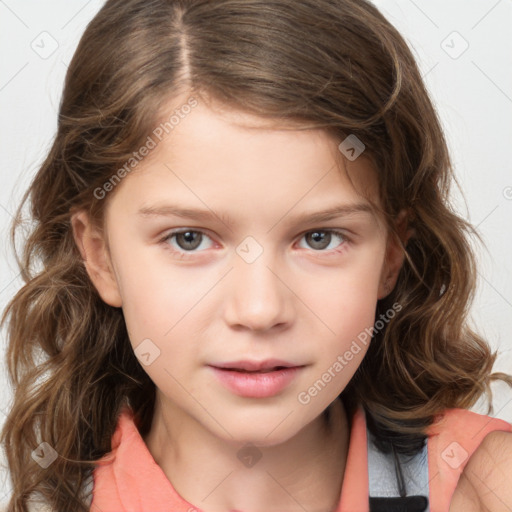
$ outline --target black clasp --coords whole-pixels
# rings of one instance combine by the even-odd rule
[[[406,497],[369,497],[370,512],[424,512],[427,508],[429,499],[424,496],[408,496]]]

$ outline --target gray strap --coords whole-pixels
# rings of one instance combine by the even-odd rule
[[[369,497],[400,497],[395,468],[395,461],[392,453],[387,454],[380,451],[375,447],[372,435],[367,428],[367,434],[369,486]],[[428,456],[427,442],[425,443],[424,448],[413,457],[401,455],[398,456],[400,462],[406,490],[406,496],[420,495],[429,497]],[[429,512],[429,506],[424,511]]]

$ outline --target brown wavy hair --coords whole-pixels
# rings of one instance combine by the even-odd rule
[[[26,511],[28,496],[37,491],[56,511],[89,510],[78,493],[97,460],[111,450],[110,442],[122,407],[129,403],[142,436],[149,432],[156,388],[132,352],[121,309],[104,304],[91,282],[72,236],[71,213],[84,208],[101,227],[103,210],[110,197],[100,200],[93,194],[131,157],[161,120],[163,106],[180,91],[190,90],[199,101],[215,100],[237,109],[299,128],[320,128],[342,140],[350,133],[361,139],[378,172],[381,202],[391,233],[397,213],[406,209],[413,234],[405,247],[405,261],[393,292],[377,304],[377,315],[399,302],[402,308],[373,339],[366,357],[342,395],[350,405],[362,404],[379,439],[392,442],[403,452],[413,450],[424,440],[426,429],[445,408],[470,408],[498,377],[512,384],[511,376],[490,373],[496,356],[483,339],[468,327],[467,315],[475,287],[475,260],[468,241],[475,230],[450,207],[448,197],[453,172],[443,132],[411,51],[402,37],[369,1],[357,0],[108,0],[85,30],[67,72],[53,145],[23,198],[12,227],[12,241],[24,222],[21,208],[28,203],[30,224],[26,229],[22,254],[16,256],[24,283],[3,313],[2,324],[8,321],[7,365],[15,396],[0,438],[7,456],[14,493],[9,504],[9,512]],[[35,463],[29,454],[44,439],[60,456],[45,470]]]

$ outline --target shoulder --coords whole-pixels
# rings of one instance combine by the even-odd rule
[[[429,476],[431,484],[430,498],[433,510],[448,510],[451,499],[457,487],[462,473],[479,448],[484,447],[496,439],[498,433],[509,434],[512,430],[512,425],[506,421],[464,409],[455,408],[445,410],[440,414],[436,416],[435,420],[428,430],[428,454]],[[486,436],[490,436],[485,442]],[[469,508],[466,512],[472,512]]]
[[[485,480],[490,477],[495,479],[501,476],[500,471],[506,468],[509,475],[512,464],[512,433],[503,431],[494,431],[486,435],[486,436],[470,458],[465,469],[468,473],[472,473],[475,476]],[[512,478],[509,483],[512,484]]]
[[[505,430],[512,430],[512,425],[504,420],[487,415],[474,412],[466,409],[455,408],[446,409],[436,416],[434,422],[431,426],[432,433],[438,433],[441,429],[459,427],[484,429],[488,427],[489,431],[502,429]]]
[[[491,512],[505,510],[512,510],[512,478],[509,470],[512,465],[512,432],[495,431],[486,435],[481,443],[469,459],[462,473],[452,500],[450,511],[468,510],[465,501],[470,499],[472,508],[475,512],[486,511]]]
[[[435,418],[434,423],[429,427],[428,434],[429,438],[437,438],[445,442],[451,440],[462,446],[468,454],[473,453],[488,435],[495,432],[512,432],[512,425],[504,420],[481,414],[466,409],[454,408],[445,410]]]

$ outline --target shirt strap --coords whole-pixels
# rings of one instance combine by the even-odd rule
[[[370,512],[430,512],[429,503],[428,454],[427,441],[419,452],[412,457],[392,452],[385,453],[377,449],[374,443],[374,438],[367,426],[367,438]],[[404,496],[400,494],[400,487],[402,487]]]

